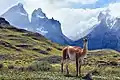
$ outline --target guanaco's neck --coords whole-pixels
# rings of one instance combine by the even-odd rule
[[[83,48],[83,52],[86,54],[88,50],[88,45],[87,44],[89,43],[85,42],[84,43]]]

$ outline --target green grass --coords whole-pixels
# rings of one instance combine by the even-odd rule
[[[3,68],[0,69],[0,80],[2,79],[6,80],[10,79],[11,80],[20,80],[18,79],[25,80],[66,80],[79,80],[82,78],[80,77],[76,77],[75,74],[75,64],[69,64],[70,76],[65,75],[65,71],[64,69],[64,74],[60,73],[60,57],[62,52],[58,49],[62,49],[63,47],[46,39],[42,36],[35,36],[35,33],[29,32],[28,31],[24,32],[15,30],[10,30],[12,29],[5,27],[7,28],[0,28],[0,41],[5,43],[0,43],[0,64],[3,64]],[[82,65],[82,77],[86,75],[88,73],[92,71],[96,71],[97,72],[92,75],[94,80],[120,80],[120,66],[116,66],[115,64],[120,64],[120,53],[113,50],[95,50],[93,51],[89,51],[88,55],[87,56],[87,60],[86,60],[84,65]],[[30,71],[26,69],[28,67],[34,63],[35,62],[40,61],[44,61],[46,60],[50,60],[47,62],[51,62],[51,63],[52,69],[49,71],[40,71],[42,70],[34,71]],[[50,57],[55,56],[56,60],[57,63],[52,63],[55,60]],[[45,51],[49,54],[44,54],[40,53],[41,50]],[[12,69],[8,69],[8,66],[13,66],[16,68]],[[26,44],[26,46],[22,47],[17,47],[17,45],[23,45]],[[23,68],[25,70],[19,70],[19,68]],[[49,51],[47,51],[48,48],[52,49]],[[15,50],[18,49],[20,50]]]
[[[64,75],[58,72],[47,72],[43,71],[45,72],[39,71],[31,71],[33,72],[24,71],[24,72],[12,70],[3,70],[5,71],[0,71],[0,79],[8,80],[8,79],[12,80],[16,79],[14,80],[80,80],[80,78],[78,77],[70,76],[72,77],[67,77]]]

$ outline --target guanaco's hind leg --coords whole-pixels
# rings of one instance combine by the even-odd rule
[[[61,63],[61,71],[63,74],[64,70],[64,64],[66,64],[66,73],[68,76],[69,72],[68,65],[69,65],[69,61],[67,60],[62,60]]]
[[[63,71],[64,63],[62,59],[61,64],[61,71],[63,74]]]
[[[69,63],[69,60],[65,60],[67,61],[66,64],[66,74],[69,75],[69,71],[68,67]]]

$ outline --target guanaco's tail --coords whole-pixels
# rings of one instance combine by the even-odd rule
[[[68,53],[67,54],[68,47],[65,47],[62,52],[63,52],[62,59],[64,60],[68,58],[69,58]]]
[[[66,47],[62,50],[62,54],[61,67],[61,71],[63,74],[63,70],[64,60],[68,58],[68,56],[67,52],[68,48]]]

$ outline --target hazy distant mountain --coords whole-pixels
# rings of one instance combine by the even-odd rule
[[[1,16],[5,18],[7,20],[13,25],[19,28],[21,28],[29,30],[34,32],[38,32],[47,38],[54,42],[56,42],[62,44],[66,44],[66,40],[64,39],[68,39],[62,34],[61,26],[60,22],[56,20],[55,21],[52,17],[52,19],[48,19],[46,16],[46,15],[42,10],[41,8],[35,9],[32,14],[31,17],[31,22],[29,21],[28,14],[25,9],[24,10],[23,4],[19,3],[18,4],[9,9],[9,10],[2,15]]]
[[[100,24],[96,25],[92,31],[87,35],[84,37],[87,37],[89,42],[88,44],[88,48],[91,49],[106,49],[104,48],[110,49],[114,49],[120,51],[120,18],[114,18],[106,11],[104,12],[100,12],[98,16],[98,21],[100,21]],[[70,43],[69,44],[77,46],[82,46],[83,44],[82,39],[76,41],[74,41]]]

